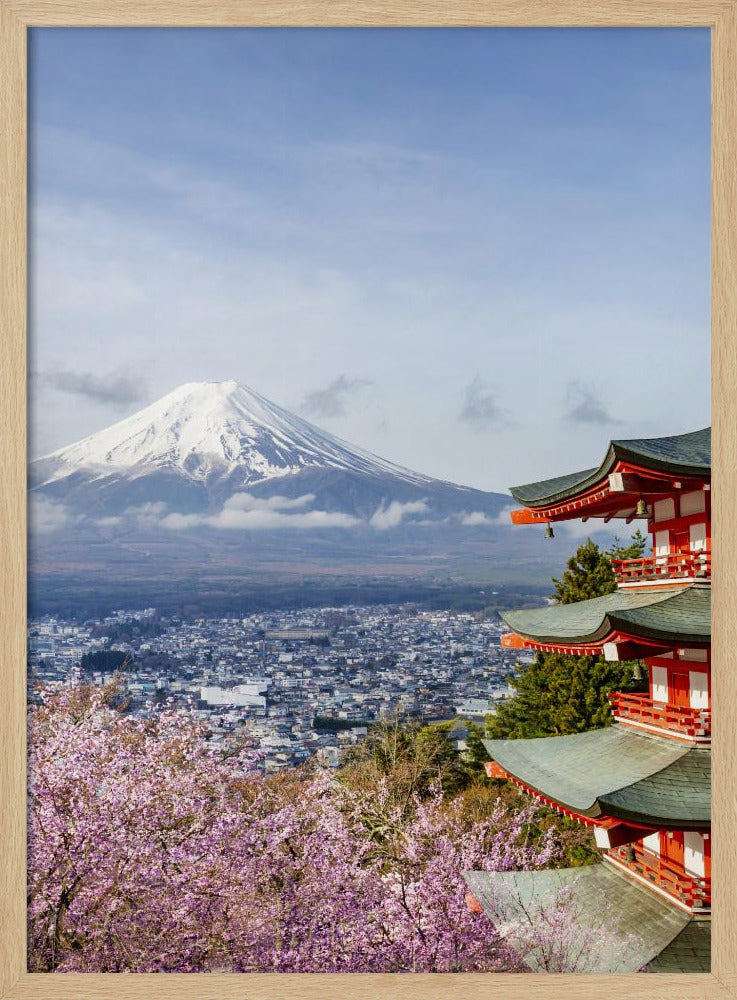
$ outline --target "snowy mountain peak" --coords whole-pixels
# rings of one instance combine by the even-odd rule
[[[79,473],[95,479],[121,475],[139,477],[161,469],[176,471],[192,481],[207,482],[236,472],[243,485],[316,468],[339,469],[356,472],[390,475],[418,485],[431,480],[402,468],[352,446],[282,408],[246,386],[232,380],[220,382],[187,382],[142,410],[82,440],[39,459],[34,465],[43,472],[40,480],[45,485]]]

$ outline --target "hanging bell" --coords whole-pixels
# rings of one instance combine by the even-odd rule
[[[647,506],[645,500],[641,497],[637,502],[636,508],[635,512],[637,517],[643,517],[647,515]]]
[[[547,522],[544,537],[549,538],[555,538],[552,526],[549,522]]]
[[[632,676],[634,681],[643,681],[643,676],[642,665],[639,660],[634,663]]]

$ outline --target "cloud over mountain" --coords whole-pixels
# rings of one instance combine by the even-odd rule
[[[305,396],[300,408],[306,414],[320,418],[328,418],[342,416],[348,412],[348,401],[351,395],[372,384],[369,380],[358,378],[349,378],[342,373],[324,388],[312,391]]]
[[[97,376],[87,372],[78,372],[61,370],[40,372],[37,377],[45,386],[64,393],[84,398],[95,403],[105,405],[115,409],[125,409],[144,400],[147,394],[147,385],[140,377],[121,370],[111,372],[104,376]]]

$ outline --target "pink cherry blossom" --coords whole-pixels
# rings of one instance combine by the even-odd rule
[[[144,720],[111,709],[102,692],[77,690],[47,694],[29,712],[28,942],[31,971],[442,972],[518,970],[521,966],[486,915],[467,908],[464,870],[504,870],[544,866],[557,856],[553,833],[535,841],[527,837],[533,811],[508,812],[499,802],[490,817],[469,827],[458,800],[447,800],[440,790],[400,811],[383,785],[358,791],[345,786],[332,771],[304,768],[283,786],[259,773],[257,753],[247,748],[226,753],[209,745],[206,730],[186,713],[163,710]]]

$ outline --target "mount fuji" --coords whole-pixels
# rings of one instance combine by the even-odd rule
[[[97,433],[33,462],[30,469],[31,494],[67,508],[71,516],[113,527],[111,518],[143,518],[151,529],[154,511],[159,514],[160,526],[172,531],[187,528],[356,527],[363,523],[382,530],[410,519],[458,519],[480,524],[496,518],[509,501],[507,497],[442,482],[401,467],[351,445],[291,413],[235,381],[185,384],[137,413]]]
[[[83,608],[104,594],[114,607],[139,606],[141,600],[160,607],[195,594],[197,607],[233,606],[246,593],[259,594],[267,584],[291,581],[306,596],[315,581],[380,581],[399,581],[403,594],[417,593],[413,580],[436,586],[473,582],[540,584],[559,564],[560,556],[533,531],[512,530],[506,513],[511,497],[457,485],[416,473],[340,440],[235,381],[187,383],[130,417],[31,463],[29,470],[30,525],[29,574],[32,599],[38,609]]]

